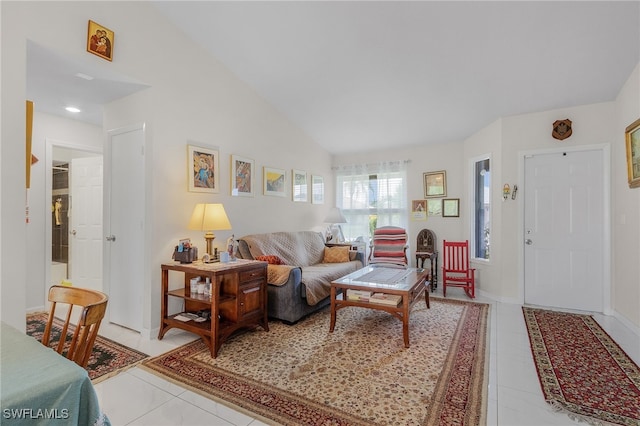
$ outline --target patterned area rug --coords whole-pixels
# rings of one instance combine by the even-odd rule
[[[585,421],[591,424],[614,424],[634,426],[640,425],[640,369],[597,323],[591,316],[522,307],[529,334],[534,361],[537,369],[544,397],[555,409],[567,412],[572,419]]]
[[[104,337],[98,335],[95,342],[91,357],[86,368],[91,380],[95,384],[131,367],[148,357],[148,355],[122,345]],[[48,313],[35,313],[27,316],[26,333],[41,342],[48,317]],[[49,343],[49,347],[54,347],[58,344],[63,326],[63,322],[56,318],[54,318],[52,337]],[[67,332],[67,340],[71,340],[73,334],[74,328],[70,328]]]
[[[484,424],[488,369],[486,362],[488,304],[431,298],[431,310],[422,304],[415,305],[410,318],[410,348],[404,348],[401,321],[384,312],[359,308],[346,308],[338,311],[335,331],[329,334],[329,308],[322,310],[292,326],[275,321],[269,324],[270,332],[265,332],[260,328],[234,336],[222,346],[216,359],[211,358],[209,350],[201,339],[144,362],[139,366],[208,397],[226,402],[267,422],[288,425],[473,425]]]

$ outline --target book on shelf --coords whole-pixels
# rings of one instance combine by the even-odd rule
[[[367,296],[353,295],[349,294],[347,297],[347,300],[356,301],[369,301],[371,297]]]
[[[373,293],[369,299],[370,302],[375,303],[393,306],[398,306],[402,300],[402,296],[398,295],[381,293]]]
[[[364,290],[360,290],[348,289],[347,292],[348,296],[356,296],[369,297],[371,296],[373,292],[371,291]]]

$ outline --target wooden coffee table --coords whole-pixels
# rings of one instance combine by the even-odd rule
[[[409,268],[401,269],[376,266],[368,266],[343,277],[331,283],[331,309],[330,332],[334,331],[337,311],[345,307],[353,306],[381,310],[389,313],[402,321],[404,342],[405,347],[409,348],[409,317],[411,309],[424,291],[426,307],[430,309],[429,294],[429,272],[422,268]],[[356,290],[402,296],[398,306],[381,304],[365,300],[352,300],[348,299],[349,291]]]

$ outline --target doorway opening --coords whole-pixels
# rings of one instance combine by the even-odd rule
[[[46,143],[45,206],[49,206],[50,218],[45,221],[45,277],[47,285],[45,287],[45,302],[47,298],[48,290],[51,285],[60,284],[64,281],[74,282],[74,265],[73,244],[74,230],[72,226],[73,213],[74,191],[71,184],[74,172],[73,167],[74,160],[85,158],[102,158],[102,149],[61,141],[47,139]],[[102,263],[102,255],[94,260]],[[100,216],[100,226],[103,220]]]

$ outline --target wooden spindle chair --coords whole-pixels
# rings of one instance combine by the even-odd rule
[[[443,291],[443,296],[446,297],[446,293],[447,287],[461,287],[470,298],[475,298],[475,268],[469,268],[469,240],[457,242],[443,240],[443,265],[442,269]]]
[[[42,345],[49,346],[53,322],[57,303],[69,305],[58,345],[54,349],[60,354],[75,362],[82,367],[86,369],[97,335],[100,324],[105,314],[108,298],[104,293],[88,289],[55,285],[50,288],[48,298],[51,303],[48,320],[43,334]],[[78,320],[74,325],[72,322],[72,314],[74,306],[82,307]],[[72,339],[67,349],[66,340],[67,332],[70,327],[75,326]]]

